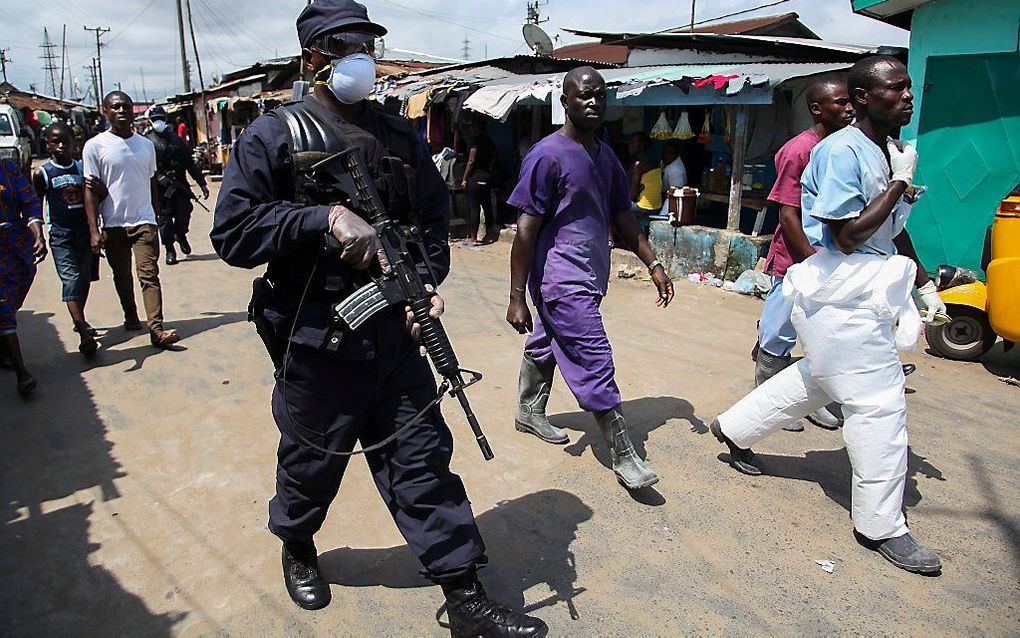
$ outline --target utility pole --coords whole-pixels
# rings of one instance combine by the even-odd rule
[[[466,34],[463,41],[462,52],[462,59],[469,60],[470,50],[470,41]]]
[[[65,67],[67,67],[67,53],[66,40],[67,26],[65,23],[63,26],[62,49],[61,66],[60,100],[64,100],[65,71]]]
[[[141,77],[143,102],[148,103],[145,85],[144,70],[141,66],[139,69]]]
[[[695,22],[695,18],[696,0],[692,0],[691,13],[691,18],[690,23],[689,32],[693,33],[694,29]]]
[[[191,93],[190,76],[188,70],[188,65],[184,29],[182,4],[181,0],[176,0],[176,4],[179,32],[179,41],[182,66],[183,81],[184,93]]]
[[[103,94],[104,88],[102,72],[101,51],[101,42],[100,40],[103,35],[110,32],[110,28],[97,27],[91,28],[84,26],[84,30],[96,32],[96,42],[97,56],[96,61],[94,61],[98,68],[98,84],[96,84],[98,95]],[[97,97],[97,105],[102,99],[102,97]]]
[[[188,20],[191,39],[198,73],[199,83],[199,88],[205,124],[205,130],[204,137],[208,139],[210,130],[209,113],[205,101],[205,85],[197,43],[193,24],[191,4],[191,0],[186,0],[188,15]]]
[[[6,53],[11,49],[0,49],[0,70],[2,70],[3,79],[4,83],[8,81],[7,74],[7,63],[14,62],[10,59],[6,57]]]
[[[44,26],[44,39],[42,45],[40,45],[44,52],[40,58],[44,61],[43,68],[49,80],[50,95],[57,96],[56,77],[56,66],[55,62],[56,56],[53,52],[55,46],[51,41],[48,34],[48,29]]]

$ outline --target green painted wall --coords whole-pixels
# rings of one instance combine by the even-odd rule
[[[915,96],[915,112],[920,112],[923,101],[923,90],[926,62],[929,56],[1015,52],[1020,50],[1020,0],[937,0],[916,9],[913,17],[909,48],[909,69],[914,85],[918,89]],[[919,118],[915,117],[911,125],[903,129],[903,138],[916,139]]]
[[[908,226],[925,268],[931,272],[942,262],[979,270],[985,230],[992,220],[999,200],[1020,181],[1020,15],[1020,0],[937,0],[915,9],[911,31],[909,68],[915,89],[915,118],[902,132],[902,138],[916,141],[920,157],[916,180],[930,189],[916,205]]]

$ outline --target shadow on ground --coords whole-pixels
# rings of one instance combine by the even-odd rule
[[[823,450],[809,451],[800,457],[755,453],[763,471],[762,479],[771,477],[815,482],[821,487],[825,495],[849,512],[851,507],[851,480],[852,470],[845,447],[834,450]],[[946,480],[941,471],[935,467],[924,457],[918,455],[908,447],[907,478],[904,493],[904,507],[915,507],[922,499],[918,484],[917,475],[941,481]],[[718,458],[725,462],[729,462],[729,454],[723,452]]]
[[[576,496],[565,491],[550,489],[502,502],[477,517],[478,526],[486,543],[490,566],[480,575],[491,597],[528,612],[562,602],[567,604],[573,618],[578,616],[571,600],[586,589],[574,586],[578,578],[573,553],[569,550],[579,525],[591,518],[593,511]],[[375,549],[340,548],[323,553],[318,559],[325,579],[334,584],[355,587],[380,586],[395,588],[425,587],[434,585],[418,573],[422,566],[408,546]],[[536,586],[546,588],[550,595],[525,607],[525,592]]]
[[[154,347],[146,339],[145,344],[124,349],[112,349],[140,335],[146,335],[145,328],[141,331],[127,331],[121,325],[102,330],[99,337],[100,349],[88,363],[89,368],[112,366],[131,360],[134,364],[124,372],[133,372],[141,369],[146,359],[154,355],[160,354],[164,351]],[[187,350],[187,339],[221,326],[247,320],[247,311],[224,312],[204,312],[200,317],[175,321],[166,321],[166,328],[176,331],[181,336],[181,342],[172,349],[179,350]],[[64,355],[70,357],[79,357],[77,352]]]
[[[0,435],[5,457],[0,470],[0,574],[0,598],[3,602],[3,633],[15,635],[109,635],[111,628],[124,635],[170,635],[172,628],[185,614],[153,614],[140,598],[126,591],[108,570],[90,563],[89,556],[101,546],[89,540],[90,517],[98,516],[96,500],[107,503],[120,497],[114,480],[126,476],[112,455],[105,427],[76,366],[61,365],[66,349],[48,319],[53,315],[24,312],[18,314],[20,336],[27,357],[41,383],[32,401],[20,401],[14,396],[12,373],[0,370]],[[47,366],[51,374],[39,374]]]

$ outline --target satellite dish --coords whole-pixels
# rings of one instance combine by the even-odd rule
[[[542,28],[536,24],[530,23],[523,24],[523,37],[530,48],[539,56],[551,56],[553,52],[553,45],[552,41]]]

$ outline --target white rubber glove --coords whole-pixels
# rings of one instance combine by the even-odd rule
[[[936,313],[947,314],[947,308],[944,302],[939,295],[933,282],[929,281],[918,289],[919,294],[926,307],[925,311],[922,315],[922,319],[926,322],[930,322],[934,321]]]
[[[917,153],[913,146],[897,140],[887,140],[887,148],[890,155],[890,163],[892,171],[891,181],[901,181],[905,182],[908,188],[913,187],[913,178],[918,159]]]

